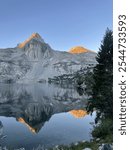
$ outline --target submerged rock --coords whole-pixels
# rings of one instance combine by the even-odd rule
[[[89,148],[84,148],[86,149],[82,149],[85,150],[93,150]]]
[[[9,150],[5,147],[1,147],[0,145],[0,150]]]
[[[113,146],[110,144],[103,144],[97,149],[100,150],[113,150]]]

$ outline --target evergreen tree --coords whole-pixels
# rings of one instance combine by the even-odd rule
[[[98,63],[95,67],[93,73],[93,75],[94,83],[92,87],[92,96],[87,108],[90,112],[93,108],[96,108],[98,115],[97,117],[100,117],[101,115],[102,114],[109,117],[113,117],[113,33],[111,30],[107,29],[104,37],[102,42],[96,59]]]

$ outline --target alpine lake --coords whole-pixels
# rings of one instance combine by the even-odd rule
[[[0,146],[2,147],[6,146],[8,148],[12,150],[20,148],[24,148],[28,150],[32,150],[34,148],[38,147],[38,145],[43,145],[48,148],[58,145],[67,145],[81,141],[89,141],[92,139],[91,132],[93,128],[94,119],[96,114],[94,113],[91,115],[86,112],[86,108],[88,96],[83,94],[81,95],[74,87],[70,86],[57,85],[49,84],[43,84],[39,83],[35,84],[2,84],[1,82],[0,87]]]

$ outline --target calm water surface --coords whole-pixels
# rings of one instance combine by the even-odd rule
[[[87,99],[87,95],[79,95],[75,89],[71,87],[66,88],[52,85],[42,84],[14,84],[10,85],[6,84],[0,84],[0,145],[5,146],[12,148],[19,148],[23,147],[28,150],[30,150],[33,148],[38,147],[39,144],[46,147],[50,147],[61,144],[68,144],[79,141],[84,140],[90,140],[91,136],[90,131],[91,133],[92,127],[91,122],[94,122],[95,114],[91,117],[85,110]]]

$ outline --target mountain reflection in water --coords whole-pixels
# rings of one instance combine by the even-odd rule
[[[1,140],[2,145],[6,145],[15,148],[24,147],[28,149],[28,150],[41,144],[47,146],[45,147],[50,147],[54,145],[61,144],[67,144],[78,141],[83,140],[90,140],[90,135],[89,133],[92,127],[90,126],[89,122],[92,122],[94,119],[94,117],[89,116],[85,110],[87,99],[87,95],[82,95],[84,96],[79,95],[75,89],[71,87],[67,88],[60,87],[52,85],[42,84],[32,84],[28,85],[14,84],[10,85],[6,84],[0,84],[0,119],[2,122],[4,127],[4,131],[7,136],[6,139]],[[81,118],[79,120],[75,118]],[[14,120],[15,117],[17,121]],[[1,128],[3,131],[3,127],[1,127]],[[86,132],[86,134],[83,133]]]

